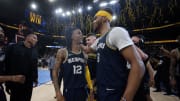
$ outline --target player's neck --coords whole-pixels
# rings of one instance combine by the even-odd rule
[[[104,23],[101,28],[100,31],[101,36],[107,33],[110,29],[110,24],[108,23]]]
[[[75,43],[74,41],[72,44],[72,52],[79,53],[81,48],[80,49],[80,44]]]

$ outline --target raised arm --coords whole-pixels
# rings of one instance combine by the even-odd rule
[[[53,70],[53,82],[55,90],[57,101],[64,101],[64,98],[61,92],[60,91],[60,87],[58,81],[58,74],[61,67],[60,67],[64,60],[65,60],[65,56],[66,54],[65,49],[59,49],[57,53],[55,62],[55,66]]]

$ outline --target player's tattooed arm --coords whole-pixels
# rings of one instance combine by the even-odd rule
[[[61,65],[63,62],[65,58],[65,54],[66,56],[65,52],[66,54],[65,49],[59,49],[57,53],[55,62],[55,66],[53,70],[53,82],[56,94],[57,100],[59,96],[60,99],[62,96],[61,92],[60,91],[60,87],[58,83],[58,74],[60,69],[61,71]]]

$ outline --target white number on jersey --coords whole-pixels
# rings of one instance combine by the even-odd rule
[[[75,75],[78,74],[82,74],[82,66],[80,65],[73,65],[73,72]]]

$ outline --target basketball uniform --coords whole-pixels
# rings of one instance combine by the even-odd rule
[[[62,67],[63,72],[62,72],[64,83],[64,87],[63,94],[65,98],[66,101],[86,101],[87,95],[86,85],[87,83],[86,84],[85,73],[85,61],[84,54],[82,52],[78,53],[74,53],[70,51],[68,51],[67,57],[65,61],[64,62],[61,67]]]
[[[126,61],[120,53],[121,52],[117,49],[116,48],[114,49],[110,47],[106,40],[109,33],[107,33],[102,37],[100,38],[97,44],[97,75],[96,73],[97,79],[97,87],[98,101],[120,101],[121,98],[126,87],[128,76],[128,71],[126,67]]]

